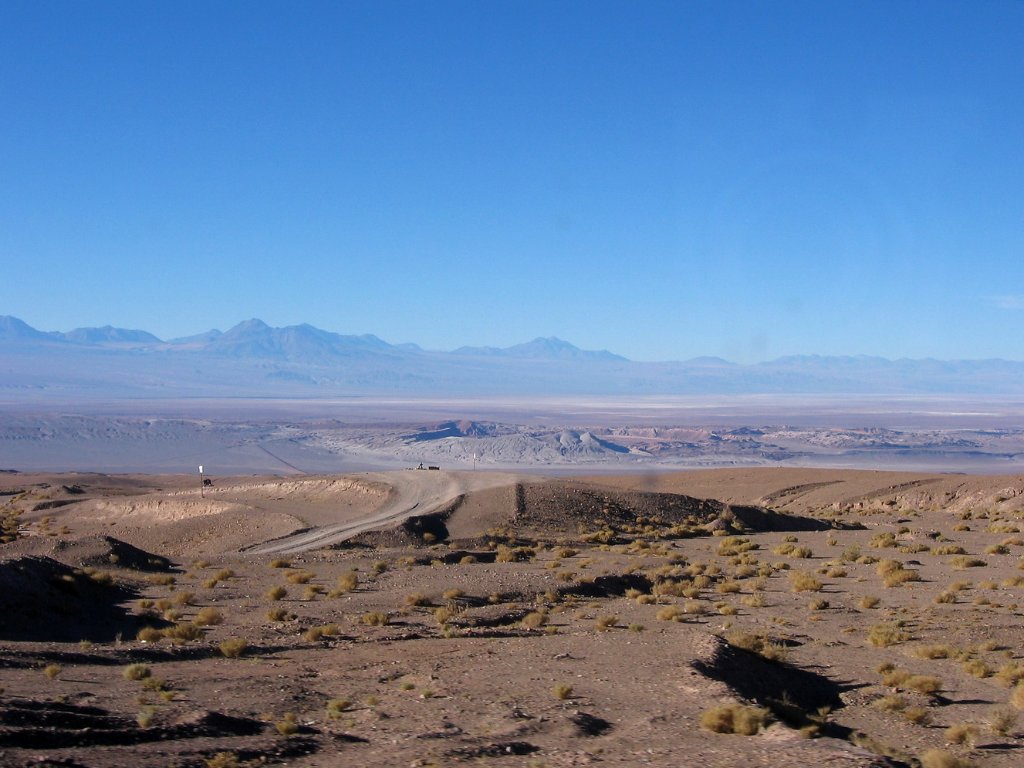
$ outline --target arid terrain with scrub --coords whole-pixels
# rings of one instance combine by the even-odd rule
[[[555,767],[593,765],[1017,767],[1024,758],[1024,567],[1024,477],[768,468],[576,477],[410,470],[330,476],[220,478],[202,492],[194,476],[0,473],[0,766],[197,766],[474,765]]]

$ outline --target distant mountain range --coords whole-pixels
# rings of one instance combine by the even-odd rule
[[[451,352],[425,350],[414,344],[390,344],[373,335],[343,335],[304,324],[276,329],[257,319],[242,322],[225,332],[214,330],[193,336],[165,341],[148,332],[110,327],[76,329],[66,332],[42,332],[12,316],[0,316],[0,399],[102,397],[268,396],[273,397],[403,393],[429,395],[599,394],[610,395],[800,393],[813,394],[1024,394],[1024,362],[997,360],[888,359],[868,356],[792,356],[753,365],[741,365],[709,356],[674,362],[636,362],[604,350],[584,350],[554,336],[507,347],[462,347]]]

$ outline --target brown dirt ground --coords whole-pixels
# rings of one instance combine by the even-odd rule
[[[304,528],[373,515],[389,498],[387,478],[235,478],[217,483],[236,490],[198,499],[193,477],[0,474],[0,510],[18,514],[22,536],[0,548],[0,765],[15,766],[400,765],[578,766],[582,765],[821,766],[917,765],[926,751],[938,749],[977,766],[1020,766],[1024,731],[1012,720],[1011,692],[1024,673],[1023,478],[771,468],[542,481],[510,478],[506,485],[467,491],[441,510],[345,545],[289,555],[287,564],[239,550]],[[708,709],[737,703],[765,708],[771,715],[755,736],[723,734],[700,727]],[[193,639],[139,641],[139,629],[177,627]],[[239,637],[248,644],[238,657],[225,657],[220,644]],[[885,586],[895,560],[915,578]],[[133,681],[124,675],[129,664],[145,665],[150,677]],[[195,627],[201,611],[220,613],[221,623]],[[814,590],[793,591],[797,571]],[[354,589],[336,589],[349,573],[357,574]],[[744,511],[757,504],[787,516]],[[288,593],[276,601],[266,594],[279,585]],[[388,617],[384,626],[364,623],[376,614]]]

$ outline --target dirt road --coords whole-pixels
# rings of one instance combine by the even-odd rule
[[[256,545],[246,551],[255,554],[291,554],[332,545],[369,530],[399,523],[410,516],[428,514],[443,507],[463,493],[514,484],[520,477],[512,473],[427,471],[407,470],[391,472],[371,473],[361,476],[367,482],[384,484],[391,489],[385,504],[369,515],[357,520],[345,520],[309,528],[283,538]]]

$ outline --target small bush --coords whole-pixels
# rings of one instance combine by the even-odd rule
[[[177,624],[167,628],[162,631],[164,637],[173,641],[189,641],[196,640],[202,637],[202,632],[200,628],[194,624],[186,622]]]
[[[430,605],[430,600],[423,592],[415,592],[405,596],[405,604],[409,606],[426,606]]]
[[[193,621],[197,626],[212,626],[221,624],[223,621],[223,614],[217,609],[210,607],[203,607],[197,614]]]
[[[987,565],[986,561],[976,558],[964,556],[960,556],[953,558],[950,564],[955,568],[959,570],[976,567],[984,567]]]
[[[326,706],[328,718],[337,719],[341,717],[343,713],[351,707],[353,703],[349,700],[344,698],[335,698],[328,700]]]
[[[336,636],[339,632],[339,626],[333,624],[319,625],[311,627],[305,632],[304,637],[307,641],[314,642],[324,637],[329,637]]]
[[[245,652],[248,647],[248,642],[243,638],[230,638],[221,642],[218,647],[223,656],[229,658],[238,658]]]
[[[272,568],[289,568],[291,564],[289,560],[285,558],[276,558],[271,561],[270,566]]]
[[[151,627],[142,627],[137,634],[136,639],[141,642],[152,643],[160,641],[164,636],[161,630]]]
[[[382,612],[369,612],[364,614],[363,614],[360,620],[364,625],[373,626],[384,626],[388,624],[390,620],[389,614]]]
[[[558,683],[552,688],[552,693],[555,698],[559,700],[566,700],[571,697],[573,690],[573,686],[563,683]]]
[[[278,601],[287,596],[288,592],[286,588],[282,586],[275,586],[266,592],[266,597],[272,601]]]
[[[901,712],[907,708],[908,702],[904,696],[897,694],[892,694],[880,698],[871,703],[873,707],[882,711],[889,712]]]
[[[875,596],[863,596],[858,602],[858,606],[862,609],[867,610],[872,609],[878,606],[880,602],[879,598]]]
[[[894,624],[883,623],[872,626],[869,632],[868,639],[871,645],[878,647],[886,647],[900,643],[910,639],[910,635],[900,627]]]
[[[790,573],[789,577],[792,591],[797,592],[810,591],[814,592],[822,590],[823,584],[814,575],[808,572],[800,571],[795,571]]]
[[[954,744],[965,744],[971,746],[975,744],[980,734],[980,730],[977,725],[970,723],[961,723],[949,727],[944,731],[944,736],[947,742]]]
[[[1010,696],[1009,703],[1018,709],[1024,709],[1024,683],[1018,683],[1013,690]]]
[[[1018,715],[1011,708],[1003,706],[1004,707],[995,707],[991,709],[988,715],[987,722],[991,731],[996,734],[1002,736],[1009,736],[1013,730],[1016,724]]]
[[[296,716],[294,713],[286,713],[281,720],[275,723],[275,727],[279,734],[283,736],[289,736],[295,734],[299,728]]]
[[[604,616],[600,616],[596,619],[595,628],[599,631],[606,631],[618,625],[618,617],[610,615],[606,615]]]
[[[764,728],[770,720],[768,709],[737,704],[728,704],[711,708],[703,713],[700,720],[701,727],[712,732],[745,735],[754,735]]]
[[[48,679],[53,680],[59,677],[59,676],[63,670],[60,664],[48,664],[43,669],[43,673]]]
[[[913,655],[919,658],[932,660],[937,659],[945,659],[950,657],[952,650],[949,645],[923,645],[915,647],[912,651]]]
[[[140,663],[134,663],[125,667],[122,674],[125,679],[133,681],[139,681],[151,677],[151,670],[147,665]]]
[[[545,610],[529,612],[522,620],[523,626],[530,629],[537,629],[547,624],[549,617]]]

